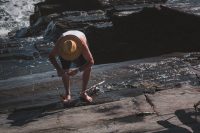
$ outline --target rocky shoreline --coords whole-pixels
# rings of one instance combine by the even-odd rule
[[[8,38],[0,38],[0,133],[43,133],[47,132],[52,133],[79,132],[83,133],[94,132],[144,133],[198,133],[200,129],[199,125],[200,121],[199,105],[195,110],[194,106],[200,99],[200,92],[199,88],[200,82],[200,47],[199,43],[200,25],[199,9],[195,9],[197,5],[170,4],[165,0],[108,0],[46,0],[35,5],[35,12],[30,18],[30,26],[19,30],[15,30],[9,33]],[[68,106],[63,106],[60,101],[59,95],[64,93],[64,88],[60,78],[58,78],[54,69],[47,59],[47,55],[54,45],[51,40],[57,32],[69,30],[70,29],[75,29],[83,31],[86,35],[90,44],[90,48],[94,56],[96,65],[94,66],[89,85],[88,93],[94,97],[94,102],[89,105],[79,98],[79,94],[81,83],[80,74],[72,78],[72,92],[73,102]]]
[[[59,11],[60,9],[51,7],[51,2],[46,1],[46,2],[36,5],[36,10],[33,19],[29,20],[33,22],[32,28],[36,20],[39,27],[44,27],[44,29],[39,31],[32,31],[39,34],[45,30],[45,38],[50,39],[57,33],[54,32],[63,32],[72,29],[77,29],[83,31],[86,35],[90,44],[90,47],[97,64],[121,61],[145,57],[156,56],[168,53],[177,52],[199,51],[199,44],[198,46],[199,38],[199,16],[192,12],[181,10],[181,8],[165,5],[165,1],[147,1],[143,3],[138,3],[138,1],[129,2],[119,1],[115,3],[110,1],[109,6],[99,6],[99,8],[88,10],[84,5],[81,9],[78,5],[77,9],[67,9],[71,7],[70,4],[65,6],[62,2],[60,5],[66,7],[64,11]],[[99,1],[100,5],[104,5],[105,1]],[[36,45],[39,50],[41,45]],[[76,2],[77,6],[80,2]],[[59,2],[55,1],[58,5]],[[48,8],[48,4],[51,8]],[[43,46],[43,50],[45,50]]]

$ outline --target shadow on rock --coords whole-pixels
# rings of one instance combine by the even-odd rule
[[[123,116],[124,117],[119,117],[112,119],[111,120],[111,121],[115,121],[125,123],[135,123],[143,121],[143,117],[137,117],[134,113],[133,115]]]
[[[200,116],[200,112],[194,112],[194,110],[190,109],[186,110],[177,110],[175,113],[175,114],[183,124],[191,128],[193,132],[194,133],[199,133],[200,129],[200,125],[199,127],[200,122],[199,120]]]
[[[101,113],[105,113],[110,112],[114,110],[117,110],[121,108],[121,106],[117,105],[115,106],[114,106],[107,108],[100,108],[96,110],[96,112]]]
[[[174,133],[172,132],[181,133],[191,133],[188,129],[178,126],[169,122],[170,121],[165,120],[161,121],[157,121],[157,123],[167,129],[163,131],[153,132],[156,133]]]
[[[22,126],[31,122],[37,121],[38,119],[49,115],[53,115],[53,114],[61,112],[61,110],[57,110],[62,108],[59,104],[58,102],[55,103],[49,104],[45,106],[35,107],[26,108],[13,111],[8,117],[7,119],[12,121],[8,123],[12,125],[10,126]]]
[[[192,130],[192,132],[187,129],[183,127],[181,127],[177,125],[173,124],[166,120],[161,121],[157,121],[157,123],[165,128],[166,128],[166,130],[155,132],[153,133],[176,133],[174,132],[179,133],[199,133],[200,129],[199,124],[200,124],[197,119],[198,119],[199,116],[200,118],[200,112],[194,112],[194,110],[190,109],[186,109],[188,110],[179,110],[175,111],[175,114],[182,123],[182,124],[187,126],[191,128]]]

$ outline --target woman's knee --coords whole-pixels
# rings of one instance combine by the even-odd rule
[[[65,70],[65,71],[62,76],[63,79],[69,79],[71,77],[67,74],[69,71],[70,70]]]
[[[91,67],[89,67],[85,69],[84,72],[90,72],[91,71]]]

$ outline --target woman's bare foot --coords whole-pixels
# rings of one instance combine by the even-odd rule
[[[65,104],[66,103],[70,102],[71,98],[71,96],[69,95],[65,95],[67,96],[62,96],[62,100]]]
[[[82,93],[81,94],[81,98],[82,98],[86,101],[90,103],[93,101],[92,97],[89,96],[89,94],[88,96],[86,92]]]

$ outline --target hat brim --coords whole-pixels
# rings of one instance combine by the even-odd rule
[[[71,61],[76,59],[81,55],[82,51],[82,41],[77,37],[73,35],[68,35],[66,36],[61,38],[61,39],[58,45],[59,45],[58,48],[59,55],[63,58],[63,59]],[[75,42],[77,46],[76,50],[72,53],[71,54],[67,54],[62,51],[64,50],[61,50],[61,49],[64,44],[64,42],[67,40],[71,40]]]

